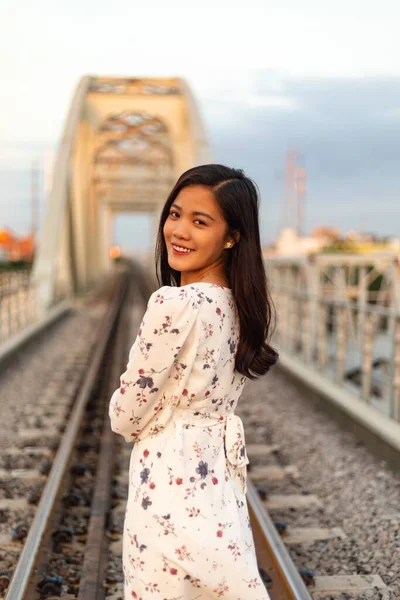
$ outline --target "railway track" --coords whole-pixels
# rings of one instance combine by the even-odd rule
[[[314,494],[293,493],[299,485],[301,474],[295,465],[286,463],[281,459],[279,446],[252,442],[257,435],[249,425],[245,416],[243,416],[247,438],[247,449],[250,460],[248,495],[248,500],[259,563],[272,576],[276,570],[280,571],[279,576],[266,583],[273,599],[302,598],[311,600],[334,599],[343,600],[353,598],[360,600],[374,597],[373,593],[378,591],[379,598],[389,598],[384,582],[378,574],[356,575],[340,574],[320,575],[312,570],[296,568],[292,559],[292,554],[299,545],[311,553],[313,543],[325,543],[333,542],[336,546],[348,537],[340,527],[325,528],[318,525],[318,519],[324,509],[323,502]],[[296,526],[296,516],[307,511],[310,526]],[[276,489],[281,482],[283,494],[269,493],[269,486]],[[291,514],[287,521],[273,516],[277,514]],[[250,411],[243,411],[252,419]]]
[[[0,596],[10,600],[62,597],[86,600],[105,598],[112,600],[123,599],[122,552],[122,530],[127,492],[129,461],[131,447],[111,432],[107,411],[109,398],[126,360],[127,348],[143,311],[143,299],[148,293],[144,280],[121,277],[115,297],[106,314],[91,362],[83,380],[79,382],[79,391],[58,443],[57,451],[39,445],[31,449],[32,455],[43,453],[45,458],[42,476],[46,480],[41,495],[29,482],[34,480],[36,485],[38,474],[9,470],[9,478],[24,479],[26,491],[39,500],[30,523],[28,518],[15,524],[9,540],[0,539]],[[274,523],[268,512],[268,506],[278,501],[256,486],[274,476],[297,477],[296,468],[266,467],[262,465],[264,458],[273,456],[274,450],[264,444],[252,443],[252,433],[247,426],[248,450],[252,463],[249,473],[248,502],[260,571],[273,600],[315,600],[350,591],[357,593],[365,589],[354,581],[341,582],[342,588],[331,580],[316,577],[313,573],[299,573],[290,556],[290,538],[283,523]],[[17,501],[14,497],[7,508],[16,512],[33,507],[23,498]],[[132,322],[132,305],[137,319]],[[380,583],[372,575],[369,582]],[[286,498],[286,505],[296,500]]]
[[[50,433],[41,432],[41,437],[25,453],[47,457],[39,469],[6,470],[1,474],[3,484],[8,476],[17,486],[22,484],[22,491],[31,489],[26,507],[23,498],[13,498],[6,508],[7,498],[3,502],[3,509],[16,512],[20,515],[26,509],[30,515],[35,514],[30,523],[28,514],[23,521],[15,524],[8,539],[1,539],[2,567],[0,574],[0,589],[2,594],[11,599],[27,599],[74,592],[83,581],[81,575],[89,572],[79,568],[82,564],[86,569],[87,563],[82,563],[82,556],[90,556],[90,550],[93,546],[93,522],[91,510],[98,510],[98,498],[101,494],[102,481],[98,478],[104,475],[105,469],[98,469],[97,455],[100,447],[100,458],[104,459],[103,438],[107,433],[104,405],[110,390],[103,387],[115,377],[117,368],[110,359],[115,353],[116,324],[129,291],[127,279],[120,281],[118,290],[107,312],[98,337],[95,350],[83,380],[79,382],[78,393],[71,409],[63,407],[59,418],[69,412],[66,424],[59,426],[64,433],[58,441],[54,431]],[[58,550],[62,553],[68,545],[65,555],[70,555],[65,560],[66,568],[55,558]],[[45,446],[46,437],[59,449],[52,453],[52,446]],[[57,571],[68,574],[70,581]],[[98,401],[102,394],[104,402]],[[38,506],[33,510],[36,501]]]

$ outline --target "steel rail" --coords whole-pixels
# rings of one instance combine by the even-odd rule
[[[93,495],[84,560],[82,568],[82,574],[79,587],[78,600],[99,600],[105,597],[102,585],[104,579],[108,546],[104,535],[107,523],[107,516],[111,503],[112,484],[115,462],[115,435],[111,429],[109,419],[108,410],[105,410],[104,421],[98,460],[98,467]],[[129,325],[131,317],[130,310],[130,302],[122,302],[122,309],[113,345],[113,358],[110,368],[110,374],[107,378],[107,395],[109,398],[115,388],[125,360],[129,331]],[[127,282],[124,298],[128,299],[132,291],[132,287]]]
[[[105,316],[96,345],[95,353],[86,374],[56,455],[38,506],[36,514],[31,526],[6,596],[6,600],[24,600],[31,578],[42,541],[61,485],[66,474],[69,461],[82,421],[85,408],[94,387],[102,360],[121,305],[121,291],[124,282],[120,279],[115,297]]]
[[[268,557],[272,562],[274,572],[276,572],[279,582],[277,594],[274,594],[274,598],[278,599],[293,600],[312,600],[310,595],[284,544],[259,496],[253,483],[248,480],[247,489],[247,498],[252,525],[255,536],[266,550]]]

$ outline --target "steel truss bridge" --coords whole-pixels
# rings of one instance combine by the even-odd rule
[[[10,352],[45,321],[57,317],[71,298],[94,285],[112,270],[112,262],[109,254],[112,218],[119,212],[149,212],[153,215],[154,233],[160,210],[173,183],[182,172],[193,165],[210,162],[209,146],[196,103],[186,82],[178,78],[118,78],[85,76],[79,83],[71,104],[59,146],[50,198],[47,205],[32,276],[24,274],[3,275],[0,287],[0,352],[3,356]],[[361,255],[326,254],[313,257],[267,257],[265,263],[277,312],[277,326],[273,341],[281,355],[281,365],[321,397],[329,400],[341,414],[349,416],[373,435],[384,437],[386,444],[400,452],[400,281],[399,256],[394,254]]]

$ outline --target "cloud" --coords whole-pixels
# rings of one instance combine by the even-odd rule
[[[271,86],[271,72],[260,72],[245,100],[244,96],[234,104],[230,103],[223,119],[218,118],[223,112],[223,103],[210,99],[205,102],[204,111],[216,160],[244,168],[258,183],[263,196],[262,214],[264,239],[271,239],[275,236],[280,223],[284,183],[285,156],[288,148],[297,150],[299,161],[307,170],[308,188],[306,215],[307,230],[324,223],[338,226],[342,230],[360,227],[382,234],[398,235],[397,224],[400,219],[400,121],[394,112],[400,104],[400,78],[335,79],[282,77],[275,85],[278,93],[292,100],[293,110],[288,111],[276,106],[263,106],[261,102],[249,102],[248,98],[269,98]]]
[[[294,97],[288,91],[284,81],[278,73],[272,70],[262,72],[249,70],[241,71],[225,71],[223,77],[216,73],[208,77],[207,81],[202,81],[199,87],[198,92],[201,102],[210,107],[224,106],[228,104],[238,108],[242,106],[253,107],[261,107],[274,109],[291,110],[298,108],[298,104]]]
[[[267,243],[275,237],[282,222],[281,218],[285,172],[285,158],[289,147],[297,150],[299,163],[306,168],[308,187],[305,215],[306,232],[321,224],[331,224],[343,231],[360,227],[384,235],[398,235],[398,224],[400,220],[400,109],[400,78],[298,78],[272,70],[247,72],[246,77],[232,71],[227,73],[218,81],[211,78],[203,89],[200,81],[195,84],[195,93],[204,118],[215,161],[242,168],[258,183],[262,198],[260,217],[262,225],[262,240]],[[142,248],[145,241],[140,226],[136,230],[131,220],[128,228],[118,224],[117,228],[128,246],[134,238],[138,248]],[[16,178],[0,181],[4,199],[16,197]],[[48,142],[38,142],[25,147],[14,146],[16,154],[21,147],[26,157],[48,146]],[[24,176],[25,191],[29,194],[29,176]],[[0,149],[0,156],[7,156],[4,144]],[[26,161],[26,173],[30,167],[30,161]]]

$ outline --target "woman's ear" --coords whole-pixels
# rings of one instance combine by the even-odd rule
[[[235,232],[232,237],[229,238],[225,245],[225,248],[231,248],[238,242],[240,238],[240,234],[239,232]]]

